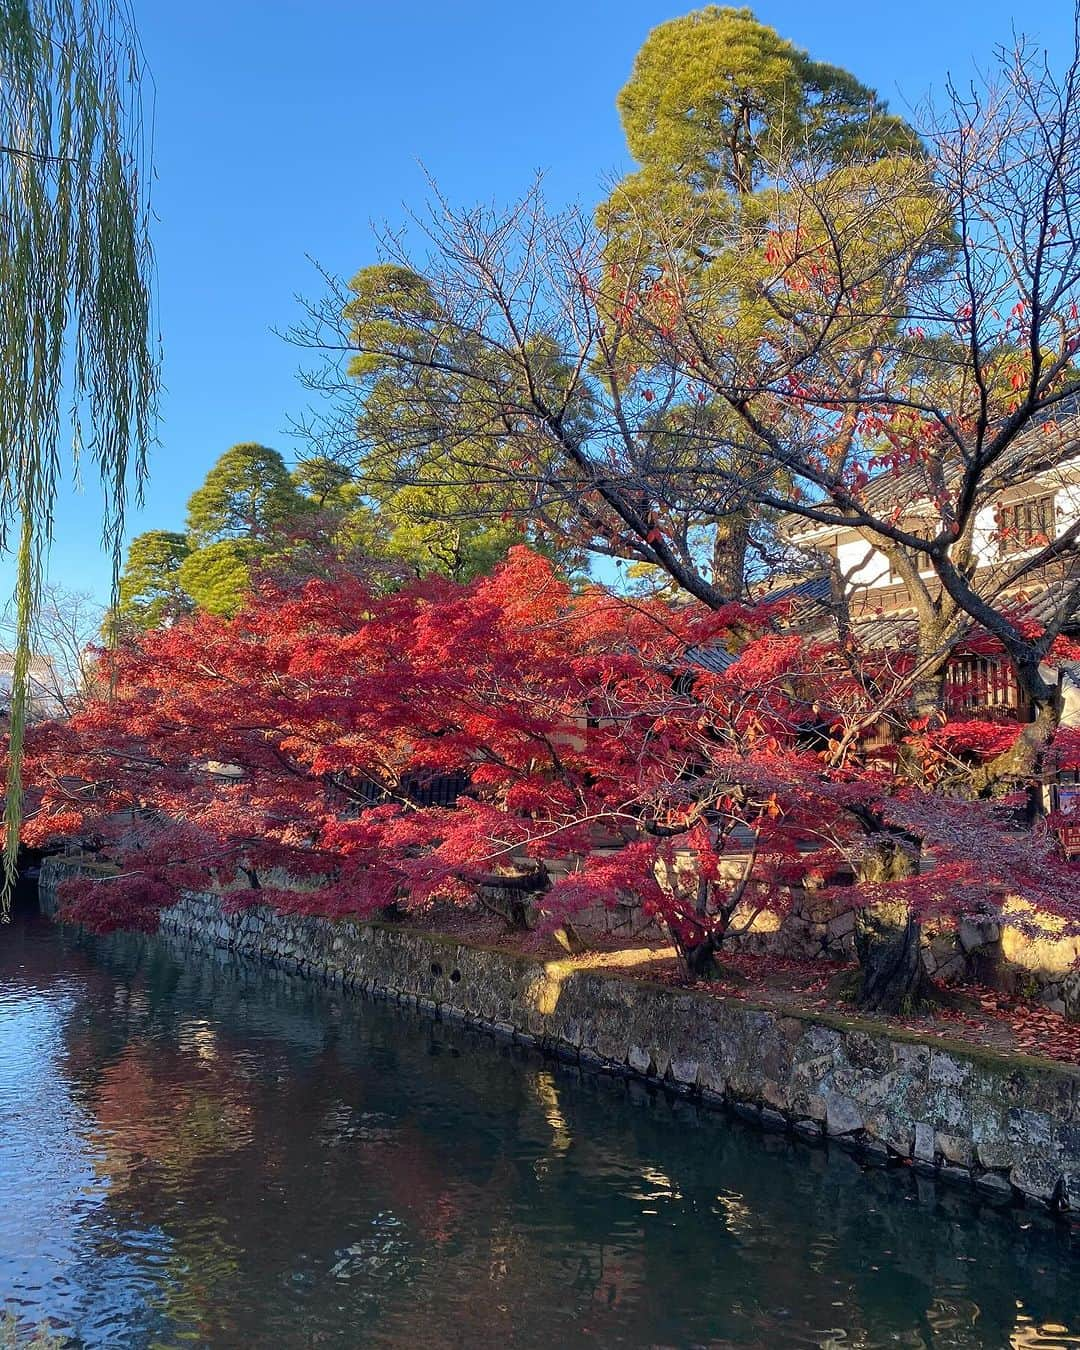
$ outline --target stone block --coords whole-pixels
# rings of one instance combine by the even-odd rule
[[[935,1139],[936,1152],[948,1163],[965,1168],[970,1168],[974,1160],[974,1145],[969,1138],[941,1132],[937,1132]]]
[[[943,980],[958,979],[966,972],[966,960],[962,953],[956,952],[939,962],[935,973],[937,977]]]
[[[1051,1151],[1054,1155],[1069,1159],[1077,1160],[1080,1169],[1080,1123],[1074,1122],[1058,1123],[1053,1130],[1053,1145]]]
[[[890,1046],[892,1062],[895,1070],[914,1082],[927,1079],[930,1060],[930,1046],[903,1041],[893,1041]]]
[[[989,919],[969,917],[961,920],[958,931],[958,939],[965,953],[970,953],[980,948],[998,943],[1001,937],[1001,925]]]
[[[840,1136],[864,1129],[865,1119],[862,1107],[852,1098],[838,1094],[829,1094],[826,1098],[826,1131],[831,1136]]]
[[[800,1047],[800,1058],[805,1050],[807,1057],[819,1057],[830,1056],[843,1044],[844,1038],[843,1033],[833,1028],[820,1025],[812,1025],[808,1030]]]
[[[989,1200],[1001,1203],[1012,1203],[1014,1199],[1013,1187],[1007,1178],[996,1172],[985,1172],[975,1178],[975,1185],[980,1194]]]
[[[698,1081],[703,1094],[707,1094],[722,1100],[728,1094],[728,1079],[720,1064],[709,1059],[705,1059],[700,1063]]]
[[[931,1051],[929,1077],[932,1083],[955,1087],[961,1087],[967,1084],[971,1076],[972,1070],[970,1063],[959,1059],[946,1052],[935,1049]]]
[[[806,1105],[806,1115],[823,1126],[827,1117],[827,1106],[824,1097],[815,1095],[808,1098]]]
[[[908,1158],[912,1156],[914,1145],[914,1126],[910,1121],[898,1118],[892,1114],[878,1113],[868,1117],[867,1124],[868,1132],[899,1157]]]
[[[1006,1169],[1011,1168],[1016,1157],[1017,1151],[1016,1145],[1008,1141],[989,1139],[979,1140],[976,1146],[976,1153],[979,1163],[986,1168]]]
[[[1008,1138],[1015,1143],[1022,1145],[1024,1149],[1039,1148],[1049,1148],[1052,1142],[1053,1128],[1052,1122],[1048,1116],[1041,1112],[1015,1107],[1008,1111]]]
[[[653,1060],[648,1051],[637,1045],[630,1045],[627,1060],[629,1067],[639,1074],[646,1075],[653,1071]]]
[[[689,1087],[696,1087],[698,1082],[699,1064],[696,1059],[672,1059],[670,1067],[670,1073],[673,1080],[677,1083]]]
[[[855,926],[855,915],[853,911],[848,910],[830,920],[827,926],[830,941],[837,941],[853,933]]]
[[[917,1159],[924,1162],[933,1163],[936,1156],[936,1135],[932,1125],[920,1122],[915,1125],[914,1135],[913,1156]]]
[[[970,1090],[944,1086],[931,1086],[923,1096],[923,1113],[934,1121],[936,1127],[946,1133],[970,1136],[973,1130],[973,1113],[972,1109],[973,1095]]]
[[[1062,1174],[1059,1166],[1038,1155],[1021,1158],[1011,1169],[1009,1178],[1013,1185],[1027,1198],[1035,1199],[1047,1204],[1052,1203]]]

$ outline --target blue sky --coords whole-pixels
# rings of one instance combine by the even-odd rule
[[[286,424],[306,403],[295,375],[300,355],[272,333],[298,318],[295,296],[320,290],[307,256],[348,275],[374,258],[371,223],[401,221],[405,205],[422,205],[428,192],[421,163],[456,204],[513,198],[543,169],[552,200],[596,201],[605,180],[628,167],[614,99],[649,28],[694,6],[648,0],[460,0],[456,3],[388,0],[133,0],[155,86],[156,240],[166,394],[146,507],[130,514],[131,531],[181,527],[186,499],[221,452],[238,441],[261,441],[295,455]],[[947,73],[966,75],[1021,23],[1016,2],[800,3],[770,0],[755,7],[756,15],[820,59],[847,67],[901,110],[942,85]],[[100,486],[89,479],[81,495],[68,490],[60,503],[49,577],[67,587],[107,595],[109,568],[100,546]],[[1022,25],[1052,51],[1067,44],[1071,6],[1057,0]],[[0,586],[10,581],[10,567],[0,561]]]

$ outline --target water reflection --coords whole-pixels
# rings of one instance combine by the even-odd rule
[[[1075,1237],[1034,1216],[977,1215],[970,1201],[914,1179],[861,1170],[849,1156],[813,1151],[626,1086],[530,1058],[469,1031],[413,1019],[261,971],[137,937],[86,942],[27,919],[0,934],[0,1116],[3,1126],[0,1288],[32,1323],[46,1313],[82,1346],[452,1346],[979,1347],[1080,1346]]]

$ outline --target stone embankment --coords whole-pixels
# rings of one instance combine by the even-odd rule
[[[216,895],[192,894],[162,916],[162,928],[204,946],[219,946],[304,976],[410,1004],[440,1017],[460,1019],[596,1069],[654,1080],[670,1091],[732,1109],[770,1129],[794,1131],[805,1139],[828,1138],[883,1164],[907,1164],[1004,1202],[1023,1200],[1059,1210],[1080,1211],[1080,1071],[1052,1062],[932,1040],[860,1019],[754,1007],[741,1001],[662,986],[619,973],[583,969],[572,959],[551,961],[519,956],[401,927],[288,916],[260,907],[226,915]],[[42,896],[48,909],[58,879],[70,869],[55,860],[42,869]]]
[[[1038,1000],[1056,1013],[1080,1021],[1080,937],[1067,932],[1063,921],[1036,914],[1018,899],[1007,904],[1005,911],[1020,922],[1002,924],[989,917],[970,916],[955,927],[930,923],[923,926],[923,961],[929,975],[937,979],[985,985]],[[854,934],[857,910],[844,900],[842,891],[827,898],[810,891],[794,896],[790,909],[784,914],[736,912],[733,921],[734,934],[726,940],[731,949],[805,960],[851,960],[854,955]],[[585,930],[660,936],[638,905],[627,904],[608,909],[598,907],[574,918],[576,927]]]

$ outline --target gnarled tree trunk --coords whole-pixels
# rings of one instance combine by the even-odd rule
[[[929,999],[931,987],[923,965],[921,950],[921,925],[909,907],[901,901],[885,901],[868,906],[857,915],[854,938],[861,971],[855,1001],[861,1010],[903,1014],[912,1011]],[[875,841],[859,865],[859,881],[866,884],[879,884],[916,875],[919,869],[919,856],[916,847],[896,838],[884,837]]]
[[[551,886],[551,876],[543,861],[537,861],[530,870],[493,873],[479,882],[478,896],[484,907],[500,916],[511,932],[525,932],[531,928],[537,898],[547,893]],[[588,945],[571,923],[567,921],[554,930],[554,936],[559,945],[570,955],[578,955],[588,950]]]
[[[977,795],[986,796],[1001,786],[1009,786],[1028,781],[1029,785],[1039,776],[1047,748],[1057,731],[1060,719],[1060,699],[1055,688],[1050,690],[1050,696],[1034,704],[1034,719],[1022,725],[1020,733],[1013,745],[973,773],[973,788]],[[1039,802],[1033,799],[1033,814],[1039,814]]]
[[[504,920],[509,930],[523,932],[529,929],[529,907],[533,897],[550,889],[550,874],[542,861],[538,861],[531,868],[499,871],[474,879],[481,905]]]
[[[750,536],[750,519],[747,510],[737,510],[716,522],[713,550],[712,582],[717,591],[724,596],[739,598],[745,592],[746,558]]]

